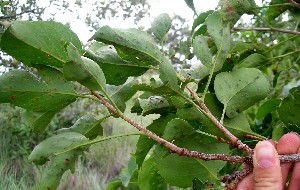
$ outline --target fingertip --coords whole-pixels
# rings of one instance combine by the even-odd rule
[[[281,187],[282,178],[281,173],[280,162],[278,156],[278,154],[274,146],[270,142],[266,141],[262,141],[258,143],[257,144],[254,150],[253,163],[254,168],[253,173],[253,175],[254,189],[259,190],[280,189]]]
[[[296,153],[300,144],[300,139],[298,134],[291,132],[293,133],[288,133],[282,136],[278,142],[277,146],[277,150],[279,154],[287,154]]]
[[[268,141],[262,141],[258,143],[257,144],[254,150],[254,163],[257,164],[253,166],[255,167],[266,168],[270,168],[276,166],[274,165],[279,165],[278,159],[278,155],[273,144]]]

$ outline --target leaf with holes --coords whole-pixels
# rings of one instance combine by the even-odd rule
[[[51,21],[15,21],[7,28],[1,38],[0,47],[4,51],[18,60],[29,66],[33,64],[38,64],[49,65],[57,67],[62,67],[69,59],[67,52],[65,49],[65,45],[70,42],[79,50],[80,54],[83,54],[81,43],[78,38],[76,34],[67,27],[60,23],[55,22]]]
[[[267,96],[269,91],[270,85],[268,81],[261,71],[257,69],[253,68],[244,68],[230,72],[226,72],[220,73],[216,76],[214,83],[214,87],[216,95],[219,101],[224,104],[224,109],[228,117],[232,118],[236,116],[241,112],[263,99]]]

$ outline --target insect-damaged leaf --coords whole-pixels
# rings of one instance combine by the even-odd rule
[[[29,66],[33,64],[38,64],[49,65],[57,67],[62,67],[65,63],[69,61],[68,55],[65,49],[65,45],[70,41],[79,51],[81,55],[83,53],[81,43],[78,38],[76,34],[67,27],[60,23],[55,22],[51,21],[15,21],[8,27],[2,36],[0,44],[1,49],[18,60]]]
[[[172,21],[169,15],[165,13],[161,14],[155,18],[151,25],[151,29],[153,33],[157,38],[161,43],[163,41],[166,34],[169,30],[171,26]]]
[[[230,72],[226,72],[220,73],[216,76],[214,83],[214,87],[216,95],[219,101],[223,103],[226,111],[227,116],[231,118],[236,116],[238,113],[243,111],[251,106],[257,102],[265,98],[268,94],[270,86],[268,81],[261,71],[257,69],[253,68],[244,68]]]
[[[53,116],[61,109],[70,104],[76,100],[77,96],[72,84],[64,80],[62,73],[52,68],[45,66],[38,66],[39,76],[28,72],[23,70],[13,70],[0,76],[0,103],[10,103],[28,110],[27,114],[27,123],[33,127],[35,132],[42,131],[48,124]]]
[[[104,74],[101,69],[99,65],[93,61],[87,58],[83,57],[81,57],[75,46],[72,44],[67,45],[67,50],[70,61],[66,63],[63,69],[63,72],[66,79],[70,81],[76,81],[80,83],[88,88],[92,90],[101,90],[103,93],[106,89],[106,80]]]

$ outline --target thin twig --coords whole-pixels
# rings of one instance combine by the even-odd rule
[[[270,61],[269,62],[275,59],[280,59],[287,56],[292,55],[292,54],[300,52],[300,48],[299,50],[295,50],[295,51],[284,54],[279,56],[273,57],[269,59]]]
[[[235,146],[230,142],[222,138],[208,133],[198,130],[196,132],[210,137],[215,139],[223,143],[225,143],[233,147]]]
[[[247,138],[250,138],[251,139],[260,141],[267,140],[267,138],[264,138],[252,135],[248,134],[244,136]]]
[[[238,28],[234,27],[233,30],[238,31],[268,31],[279,32],[291,34],[300,35],[300,32],[296,31],[287,30],[278,28]]]
[[[188,87],[186,87],[187,89],[191,94],[197,102],[199,106],[203,111],[204,113],[215,125],[231,142],[232,145],[240,150],[242,150],[246,151],[249,155],[252,154],[253,150],[247,145],[243,143],[227,129],[223,126],[223,124],[219,122],[219,121],[210,111],[207,107],[198,96],[197,93],[190,88]]]
[[[130,118],[129,118],[122,114],[119,114],[115,108],[101,96],[96,93],[92,91],[91,90],[91,94],[95,96],[98,100],[112,112],[116,115],[117,115],[127,122],[140,131],[146,133],[144,134],[148,136],[160,144],[166,147],[179,155],[184,156],[196,158],[203,160],[220,160],[234,162],[239,162],[244,163],[246,158],[247,157],[236,156],[232,156],[224,154],[211,154],[201,153],[197,151],[192,151],[185,148],[183,148],[179,147],[172,143],[167,141],[141,125]]]
[[[5,19],[16,18],[14,17],[20,16],[26,13],[34,13],[34,10],[27,10],[20,13],[16,14],[9,15],[1,16],[0,15],[0,19]]]
[[[279,7],[286,6],[294,6],[290,3],[283,3],[279,4],[276,4],[264,6],[258,7],[254,7],[254,9],[262,9],[272,7],[276,7],[281,6]]]
[[[295,6],[295,7],[300,8],[300,5],[296,2],[293,0],[288,0],[288,2]]]
[[[226,187],[227,190],[235,190],[238,184],[248,175],[253,171],[253,168],[246,168],[248,169],[244,169],[238,172],[236,172],[228,177],[228,182],[231,184],[227,184]],[[229,182],[233,181],[232,182],[232,183]]]

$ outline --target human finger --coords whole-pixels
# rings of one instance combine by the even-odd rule
[[[255,190],[277,190],[281,189],[282,185],[282,178],[280,164],[277,152],[274,147],[270,142],[266,141],[260,141],[256,146],[254,150],[253,163],[254,168],[253,173],[253,186]]]
[[[290,133],[283,135],[278,142],[278,143],[276,147],[278,154],[291,154],[296,153],[300,145],[300,140],[298,135],[294,133]],[[285,183],[281,184],[284,186],[282,187],[284,190],[286,182],[289,172],[291,169],[293,165],[292,163],[283,163],[282,165],[281,163],[282,181]]]

